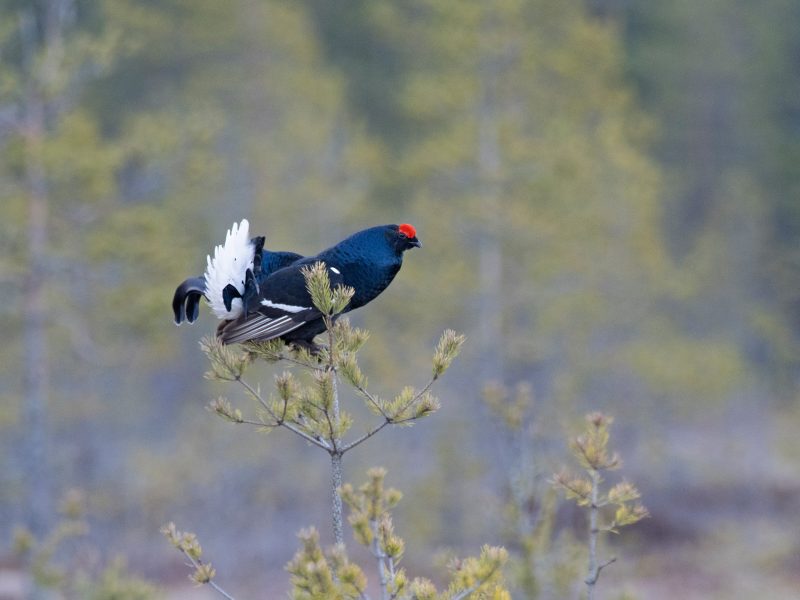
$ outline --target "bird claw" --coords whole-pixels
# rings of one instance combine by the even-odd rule
[[[295,351],[307,351],[312,357],[319,358],[322,351],[327,349],[325,346],[316,344],[312,341],[302,340],[292,340],[289,344]]]

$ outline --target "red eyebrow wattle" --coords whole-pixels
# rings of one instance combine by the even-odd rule
[[[410,238],[416,237],[416,231],[414,227],[410,224],[404,223],[399,226],[398,230],[405,235]]]

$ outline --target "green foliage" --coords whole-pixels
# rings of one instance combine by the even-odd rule
[[[127,571],[125,561],[121,559],[117,559],[107,568],[103,571],[95,581],[87,580],[79,581],[76,586],[80,597],[89,600],[154,600],[161,597],[161,592],[151,584],[141,579],[131,575]]]
[[[587,474],[589,478],[572,476],[564,472],[555,475],[552,480],[555,487],[563,492],[566,498],[574,501],[589,512],[589,562],[586,583],[590,600],[594,597],[594,589],[602,569],[616,560],[616,557],[600,563],[597,554],[597,546],[600,532],[619,533],[620,528],[634,524],[649,516],[648,510],[639,502],[640,495],[636,487],[626,481],[618,483],[604,493],[601,488],[603,481],[601,473],[619,468],[622,462],[617,454],[609,450],[609,428],[614,419],[598,412],[586,415],[586,425],[583,433],[570,440],[570,448],[576,460]]]
[[[188,578],[199,585],[209,584],[215,576],[216,572],[211,563],[203,562],[201,558],[203,553],[202,548],[195,534],[190,532],[184,532],[178,531],[174,523],[170,522],[167,526],[162,527],[161,532],[170,542],[176,548],[189,560],[194,569]]]
[[[112,559],[100,573],[87,571],[84,565],[68,560],[69,553],[75,554],[76,545],[89,534],[89,526],[84,517],[86,500],[82,490],[72,489],[64,494],[59,506],[60,520],[43,538],[38,539],[24,527],[17,527],[13,533],[12,547],[15,553],[21,560],[30,577],[33,588],[39,590],[52,590],[67,597],[84,598],[88,600],[154,600],[161,597],[160,591],[152,584],[143,579],[129,573],[124,558]]]
[[[440,403],[428,390],[446,371],[461,350],[465,337],[449,329],[443,333],[434,351],[431,381],[419,391],[407,386],[391,401],[383,401],[366,390],[367,379],[358,365],[357,355],[368,337],[367,332],[351,327],[348,321],[337,317],[350,301],[354,290],[343,286],[331,287],[326,265],[319,262],[303,271],[308,290],[315,305],[325,317],[329,345],[312,355],[305,349],[288,350],[277,340],[247,343],[243,350],[224,345],[216,338],[205,338],[200,345],[212,365],[207,378],[219,381],[240,383],[256,404],[256,420],[248,417],[222,396],[211,402],[208,409],[228,422],[254,425],[265,432],[282,426],[330,454],[332,462],[333,503],[332,508],[334,531],[339,546],[326,555],[320,548],[318,535],[313,529],[300,532],[302,547],[287,567],[291,575],[292,597],[304,600],[365,597],[366,578],[359,568],[348,560],[341,535],[341,500],[351,507],[350,523],[359,542],[371,549],[379,565],[380,583],[384,598],[412,599],[418,597],[467,598],[508,598],[500,580],[500,569],[508,557],[504,549],[484,547],[480,557],[466,560],[453,569],[453,581],[448,591],[439,597],[430,583],[420,580],[409,582],[403,569],[396,568],[404,553],[404,542],[394,531],[390,510],[399,502],[401,495],[397,490],[384,488],[385,469],[372,469],[368,474],[370,480],[356,491],[349,485],[341,485],[341,459],[344,454],[376,434],[388,425],[408,425],[437,411]],[[384,419],[352,442],[343,440],[352,425],[352,418],[339,404],[338,373],[354,388],[369,408]],[[175,547],[187,557],[194,568],[191,578],[199,584],[208,584],[227,596],[213,581],[215,570],[201,559],[202,550],[195,535],[178,531],[171,522],[161,530]],[[302,379],[287,371],[275,377],[275,396],[265,399],[258,390],[243,379],[245,371],[257,357],[271,363],[282,361],[303,369],[306,376]]]
[[[798,3],[770,0],[758,7],[717,2],[697,3],[683,0],[656,6],[646,1],[635,0],[619,12],[626,49],[626,65],[639,92],[643,106],[660,123],[653,150],[665,174],[665,231],[672,253],[683,261],[683,276],[691,280],[695,298],[678,309],[684,328],[703,327],[710,341],[724,342],[738,354],[741,366],[767,373],[772,385],[784,389],[798,351],[787,353],[786,331],[791,328],[796,346],[798,314],[792,288],[797,289],[796,235],[800,222],[796,199],[798,186],[797,170],[788,166],[796,163],[800,148],[794,128],[800,73],[789,63],[799,44],[792,24],[800,15]],[[785,325],[762,330],[753,314],[764,310]],[[757,362],[747,350],[756,344],[760,349]],[[735,28],[729,20],[735,11],[737,22]]]
[[[368,337],[366,332],[352,328],[346,319],[335,319],[352,297],[353,290],[341,286],[331,289],[327,267],[320,262],[303,272],[314,303],[327,320],[329,345],[314,356],[303,350],[290,352],[274,341],[246,344],[244,351],[225,346],[215,339],[204,339],[201,346],[213,366],[206,377],[225,382],[240,382],[257,405],[257,421],[247,418],[225,398],[217,398],[208,409],[230,423],[255,425],[262,430],[284,427],[329,453],[332,459],[334,501],[332,507],[334,530],[339,545],[326,554],[322,551],[316,530],[311,529],[300,532],[301,548],[286,568],[291,575],[292,597],[299,600],[365,598],[366,577],[359,567],[348,560],[341,534],[341,501],[352,509],[348,519],[358,542],[370,549],[377,562],[382,597],[409,600],[418,598],[506,600],[510,597],[502,582],[501,568],[508,561],[508,553],[502,548],[485,546],[478,558],[468,558],[453,565],[451,582],[446,592],[439,594],[430,582],[420,579],[409,581],[404,569],[397,566],[404,555],[405,543],[395,532],[390,511],[403,497],[399,491],[384,486],[385,469],[375,468],[368,472],[369,481],[356,490],[349,484],[341,485],[341,456],[389,425],[409,424],[438,410],[439,402],[429,392],[430,387],[450,366],[458,354],[465,338],[451,330],[445,330],[434,351],[432,373],[429,383],[420,392],[407,386],[391,401],[380,400],[366,389],[366,377],[358,367],[357,354]],[[340,372],[375,413],[384,420],[351,443],[343,440],[353,421],[340,405],[337,381]],[[308,375],[303,382],[288,371],[275,377],[276,396],[266,399],[241,377],[253,359],[261,357],[269,362],[286,361],[305,370]],[[201,560],[202,551],[195,535],[178,531],[171,522],[161,530],[176,548],[188,558],[194,568],[191,578],[199,584],[208,583],[227,596],[213,581],[214,568]]]
[[[620,460],[617,454],[609,454],[608,448],[609,438],[609,428],[613,420],[600,413],[591,413],[586,418],[589,424],[584,433],[576,437],[570,441],[570,447],[574,455],[584,469],[597,471],[618,469],[620,465]]]
[[[243,411],[224,398],[218,398],[209,405],[209,410],[231,423],[255,425],[264,432],[282,426],[332,454],[342,454],[367,440],[388,425],[409,425],[438,411],[441,403],[430,392],[431,386],[449,367],[460,351],[466,338],[449,329],[443,333],[434,351],[432,377],[424,387],[418,390],[407,386],[392,400],[384,400],[367,391],[367,378],[360,369],[357,354],[369,337],[366,331],[352,327],[347,319],[337,317],[352,297],[353,290],[340,285],[332,290],[326,267],[320,262],[303,272],[316,307],[324,314],[329,326],[327,337],[329,345],[313,357],[306,349],[287,349],[280,340],[246,343],[243,350],[224,345],[215,338],[204,338],[200,346],[212,365],[206,378],[226,382],[240,382],[256,405],[256,419],[245,417]],[[353,441],[343,441],[353,424],[352,416],[340,407],[337,382],[340,374],[362,399],[369,410],[384,419]],[[284,361],[305,371],[306,377],[299,378],[288,371],[275,377],[276,396],[264,398],[257,387],[253,387],[241,378],[255,357],[271,363]]]
[[[366,577],[359,567],[349,561],[342,547],[333,548],[327,555],[322,550],[319,543],[319,536],[316,530],[312,528],[300,532],[301,547],[286,568],[291,575],[292,590],[290,596],[297,600],[339,600],[364,598],[367,585]]]
[[[674,462],[671,436],[708,422],[749,424],[738,440],[758,440],[749,406],[760,406],[759,417],[783,427],[769,395],[794,405],[798,354],[798,98],[798,3],[653,2],[508,0],[485,2],[271,0],[11,1],[0,4],[0,323],[7,342],[0,349],[0,436],[4,459],[0,511],[15,520],[27,505],[24,440],[32,438],[24,408],[29,392],[20,381],[25,365],[50,363],[47,410],[52,489],[66,482],[90,485],[111,544],[142,544],[139,533],[195,490],[224,472],[233,485],[252,484],[251,507],[272,511],[309,495],[309,482],[252,483],[256,439],[229,446],[191,405],[203,385],[192,371],[197,327],[212,330],[205,311],[195,328],[171,328],[166,303],[179,279],[202,272],[204,255],[234,217],[248,216],[269,247],[312,253],[361,226],[403,219],[417,224],[426,249],[408,259],[390,292],[354,318],[380,335],[357,357],[357,329],[337,320],[333,355],[342,388],[354,387],[378,423],[407,424],[439,408],[425,392],[412,407],[411,374],[430,363],[418,344],[433,345],[444,316],[471,339],[459,362],[465,376],[457,390],[477,389],[486,376],[510,383],[518,373],[533,373],[538,422],[551,425],[591,400],[621,414],[619,389],[634,390],[638,402],[625,404],[625,417],[657,451],[642,455],[664,486],[679,471],[682,485],[709,486],[704,474],[738,483],[741,469],[726,473],[686,446],[686,463]],[[219,376],[254,376],[258,359],[286,364],[293,378],[256,387],[277,420],[258,401],[220,398],[209,408],[232,423],[270,430],[278,420],[305,422],[307,435],[352,435],[375,430],[358,422],[363,411],[348,404],[332,430],[315,406],[330,402],[330,392],[300,365],[320,366],[330,360],[270,342],[236,350]],[[482,464],[459,455],[457,440],[469,438],[496,450],[492,431],[474,428],[475,395],[461,394],[457,420],[418,432],[441,447],[438,473],[422,473],[432,495],[411,494],[410,512],[430,516],[430,527],[408,526],[413,545],[475,543],[496,524],[466,518],[471,499],[483,493]],[[550,499],[522,474],[523,460],[498,477],[508,547],[533,549],[522,571],[540,574],[541,595],[570,596],[548,587],[556,538],[527,543],[551,517]],[[28,243],[31,192],[25,169],[38,162],[47,187],[46,269],[39,271],[48,308],[45,361],[30,361],[23,355],[31,250]],[[524,394],[512,392],[497,414],[508,430],[528,433],[532,426]],[[69,5],[58,44],[46,44],[47,8]],[[46,116],[39,140],[18,119],[35,111],[30,92],[44,100]],[[176,478],[192,465],[198,438],[215,448],[198,473]],[[34,18],[34,60],[23,60],[22,20]],[[517,455],[549,474],[538,448],[520,446]],[[213,492],[192,510],[225,504]],[[495,474],[500,461],[493,451],[480,454]],[[143,477],[119,479],[133,465]]]
[[[215,337],[206,337],[201,340],[200,345],[202,351],[208,356],[211,366],[211,370],[204,375],[207,379],[223,381],[235,381],[239,380],[246,369],[250,361],[250,354],[241,352],[237,347],[224,345]]]
[[[504,541],[517,551],[512,554],[507,572],[514,594],[532,600],[540,598],[557,598],[573,596],[582,565],[582,551],[570,531],[555,527],[558,505],[556,491],[544,480],[549,471],[550,458],[545,448],[547,429],[541,410],[541,404],[536,402],[530,385],[521,382],[512,390],[498,384],[488,384],[484,390],[484,401],[501,428],[501,437],[509,447],[504,486],[502,519]]]
[[[508,561],[508,554],[505,549],[498,547],[484,546],[481,550],[481,554],[477,557],[471,557],[458,561],[453,565],[452,574],[453,580],[447,591],[446,598],[464,598],[472,596],[489,600],[510,600],[510,594],[499,581],[501,567]]]
[[[508,551],[499,547],[484,546],[479,556],[455,561],[450,565],[451,581],[446,591],[439,593],[429,580],[419,578],[409,581],[404,569],[396,567],[404,553],[404,542],[394,531],[390,510],[398,503],[402,495],[398,490],[384,487],[385,469],[373,468],[367,473],[369,480],[356,490],[349,484],[343,486],[342,495],[351,509],[349,520],[353,527],[356,540],[370,550],[377,562],[382,598],[393,598],[397,600],[462,600],[468,598],[479,600],[510,600],[510,595],[503,583],[502,569],[508,560]],[[285,568],[290,574],[290,597],[296,600],[365,600],[368,579],[361,568],[349,560],[344,545],[338,545],[326,552],[322,549],[316,528],[302,530],[298,535],[302,546]],[[171,522],[161,530],[174,546],[188,558],[194,568],[190,578],[198,584],[211,584],[216,573],[210,564],[201,561],[202,550],[195,534],[178,531]],[[231,597],[214,583],[216,590],[226,597]]]
[[[356,491],[349,483],[342,487],[342,498],[351,510],[348,520],[352,527],[357,541],[363,545],[369,547],[375,542],[383,553],[393,560],[398,561],[402,556],[403,546],[391,533],[392,527],[391,522],[388,518],[390,510],[395,507],[402,497],[401,493],[394,488],[384,489],[384,481],[386,474],[386,470],[382,468],[374,468],[366,472],[369,480]]]
[[[599,473],[620,468],[621,460],[617,453],[609,451],[609,428],[614,419],[598,412],[586,415],[587,424],[583,433],[570,440],[570,447],[574,456],[580,465],[588,474],[589,478],[572,476],[564,472],[555,475],[553,480],[556,487],[563,491],[567,499],[574,500],[579,506],[597,509],[605,507],[614,508],[613,516],[605,524],[600,526],[602,530],[617,533],[619,528],[636,523],[649,515],[647,509],[638,502],[640,495],[635,486],[625,480],[616,484],[604,494],[598,492],[597,488],[603,481]]]
[[[451,564],[451,582],[445,592],[439,593],[430,581],[419,578],[409,581],[404,569],[397,567],[405,552],[405,543],[395,532],[391,511],[402,498],[402,494],[394,488],[386,488],[384,484],[386,469],[374,468],[367,471],[368,481],[355,490],[349,483],[342,487],[342,497],[351,510],[348,519],[353,529],[356,541],[370,550],[378,564],[378,571],[383,597],[397,598],[402,600],[471,598],[507,600],[511,598],[503,584],[501,570],[508,560],[508,553],[504,548],[484,546],[479,556],[456,561]]]
[[[466,339],[464,335],[457,334],[455,331],[449,329],[444,332],[437,345],[433,360],[433,374],[434,378],[438,378],[448,369],[455,357],[459,354]]]
[[[338,286],[332,290],[327,272],[327,266],[322,262],[317,262],[310,266],[303,267],[302,272],[306,280],[307,289],[312,299],[314,306],[327,317],[341,313],[346,307],[355,292],[353,288],[345,286]]]

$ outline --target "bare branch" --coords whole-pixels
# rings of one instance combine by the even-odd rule
[[[603,569],[613,563],[618,559],[615,557],[613,557],[601,563],[597,567],[596,572],[592,578],[588,578],[585,582],[589,585],[594,585],[597,581],[602,570]]]
[[[381,424],[369,431],[356,440],[345,445],[341,450],[342,454],[359,445],[376,434],[388,425],[393,424],[393,421],[387,418]]]

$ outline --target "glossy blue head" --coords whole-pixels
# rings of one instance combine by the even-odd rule
[[[421,244],[416,236],[416,232],[413,227],[407,224],[397,225],[392,224],[373,227],[357,232],[323,253],[324,254],[331,252],[339,256],[343,255],[352,256],[357,255],[375,258],[382,257],[391,257],[395,260],[401,260],[403,252],[413,247],[421,247]]]
[[[421,247],[421,242],[417,239],[416,230],[412,225],[406,223],[398,226],[390,225],[390,229],[393,233],[389,234],[390,238],[394,244],[396,249],[400,252],[416,247]]]

